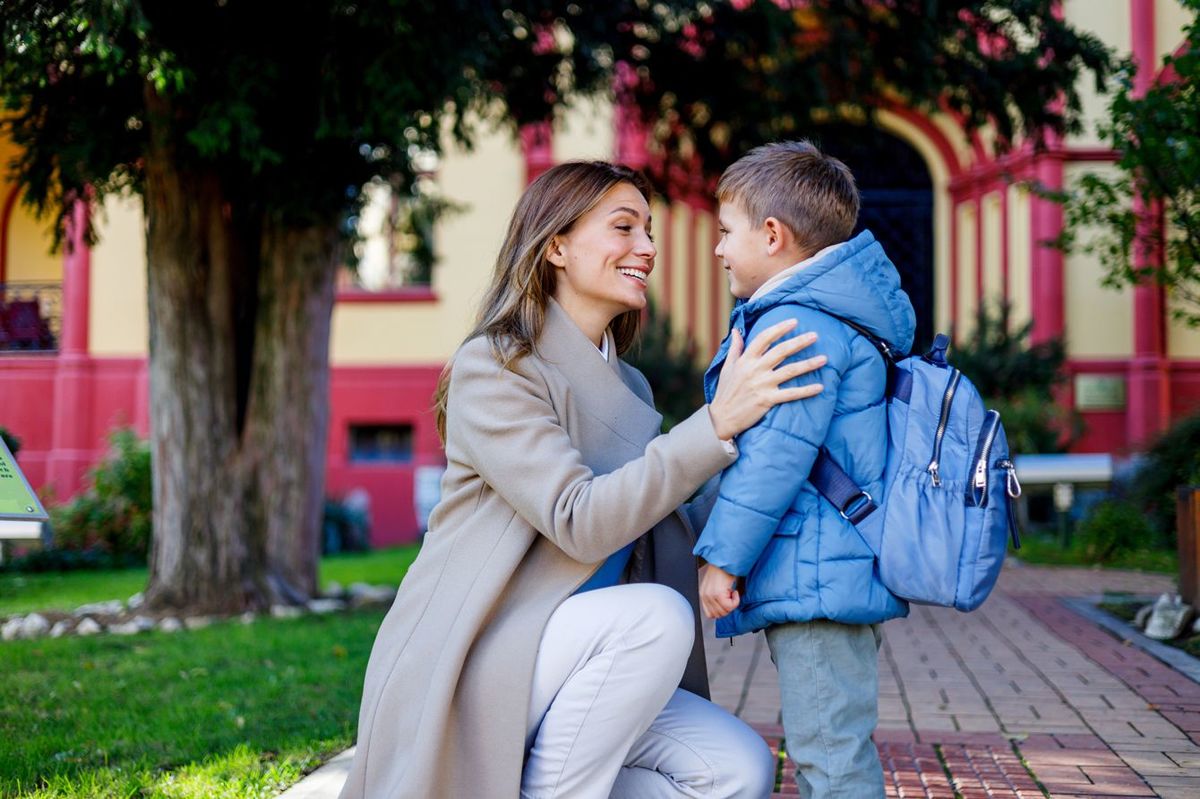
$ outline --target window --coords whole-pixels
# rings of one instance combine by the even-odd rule
[[[374,424],[372,425],[350,425],[349,430],[349,449],[348,460],[353,463],[376,464],[411,464],[413,452],[413,427],[408,424]]]

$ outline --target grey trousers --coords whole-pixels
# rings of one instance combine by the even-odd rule
[[[804,799],[875,799],[884,797],[883,774],[872,736],[878,721],[878,649],[882,638],[877,625],[849,625],[820,620],[771,626],[766,633],[771,654],[779,672],[783,723],[788,754],[796,764],[796,780]]]
[[[694,638],[693,612],[684,598],[672,589],[656,584],[629,584],[590,591],[570,597],[551,616],[540,642],[535,668],[526,739],[527,756],[522,777],[521,799],[609,799],[675,799],[680,796],[710,799],[767,799],[774,785],[775,762],[761,736],[724,709],[678,687]]]

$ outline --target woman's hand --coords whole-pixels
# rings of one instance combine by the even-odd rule
[[[806,333],[770,346],[796,327],[796,320],[788,320],[771,326],[755,337],[744,351],[741,337],[737,329],[733,331],[727,356],[720,373],[718,387],[709,409],[715,431],[721,440],[728,440],[757,423],[770,408],[779,403],[812,397],[824,390],[822,385],[814,384],[791,388],[779,388],[783,383],[818,369],[826,363],[826,356],[818,356],[780,366],[785,360],[812,344],[817,338],[815,333]]]

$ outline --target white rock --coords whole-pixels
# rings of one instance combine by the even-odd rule
[[[1193,613],[1192,606],[1185,604],[1177,596],[1174,601],[1166,603],[1156,603],[1145,628],[1145,636],[1157,640],[1170,640],[1176,638],[1187,628]]]
[[[252,611],[245,611],[239,616],[239,620],[243,625],[252,623],[258,619],[257,615]]]
[[[113,624],[108,627],[108,632],[118,635],[134,635],[143,631],[139,624],[135,621],[130,621]]]
[[[348,592],[351,607],[359,607],[374,604],[387,604],[394,600],[397,589],[386,586],[374,586],[361,583],[355,583],[350,588]]]
[[[3,627],[0,627],[0,639],[7,641],[14,640],[19,637],[22,627],[24,619],[20,616],[14,616],[4,623]]]
[[[170,633],[179,631],[184,628],[182,623],[177,617],[168,617],[161,620],[158,625],[158,629],[161,631]]]
[[[69,633],[72,628],[72,622],[66,619],[62,619],[55,623],[51,628],[49,632],[49,637],[54,638],[59,638]]]
[[[1155,604],[1149,604],[1140,608],[1137,612],[1133,621],[1133,625],[1140,630],[1144,630],[1147,622],[1151,614],[1154,610]]]
[[[97,634],[104,631],[100,624],[90,617],[85,617],[79,623],[75,629],[75,634],[81,636],[88,636]]]
[[[156,627],[156,623],[153,618],[141,615],[136,615],[131,621],[138,627],[139,631],[148,631],[153,629]]]
[[[335,598],[320,598],[310,600],[307,604],[308,610],[313,613],[322,614],[339,611],[344,609],[346,604],[343,600]]]
[[[138,592],[129,598],[126,603],[127,607],[131,610],[136,610],[141,608],[144,604],[144,595],[142,592]]]
[[[186,628],[190,630],[202,629],[211,625],[213,621],[212,616],[196,616],[185,618],[183,622]]]
[[[270,615],[275,618],[295,618],[303,615],[303,608],[296,606],[276,604],[271,606]]]
[[[344,590],[341,584],[335,581],[329,581],[326,585],[323,595],[324,597],[333,598],[339,598],[343,595]]]
[[[124,605],[121,600],[111,600],[109,601],[86,604],[79,607],[74,611],[74,615],[78,617],[89,615],[115,615],[120,613],[124,609]]]
[[[45,617],[37,613],[32,613],[25,618],[21,630],[21,637],[31,639],[43,636],[49,631],[51,625]]]

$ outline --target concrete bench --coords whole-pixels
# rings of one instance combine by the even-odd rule
[[[35,521],[0,520],[0,564],[5,560],[8,542],[45,544],[46,534],[46,526],[44,522]]]

